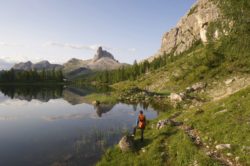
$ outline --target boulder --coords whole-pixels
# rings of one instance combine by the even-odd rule
[[[120,139],[118,146],[119,144],[119,148],[123,151],[121,152],[125,152],[133,150],[134,144],[134,137],[132,136],[127,136],[129,135],[122,137],[121,141]]]
[[[167,125],[168,124],[168,120],[159,120],[156,127],[158,128],[156,129],[161,129]]]
[[[171,102],[180,102],[184,99],[181,97],[181,95],[175,93],[171,93],[169,97]]]
[[[218,144],[220,145],[216,145],[216,149],[218,150],[231,149],[231,145],[229,144]]]

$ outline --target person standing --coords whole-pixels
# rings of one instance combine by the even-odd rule
[[[136,133],[136,129],[139,128],[141,131],[141,141],[143,141],[144,137],[144,131],[146,124],[146,119],[145,114],[144,116],[142,109],[139,114],[136,122],[136,126],[135,126],[133,131],[133,135],[134,137]]]

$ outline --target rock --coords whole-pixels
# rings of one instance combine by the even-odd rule
[[[227,109],[223,109],[225,110],[222,110],[218,112],[215,113],[215,115],[220,114],[222,114],[229,111]]]
[[[101,46],[97,49],[97,53],[95,54],[93,59],[89,59],[85,60],[79,59],[74,58],[70,60],[63,64],[63,72],[67,75],[75,71],[79,71],[77,73],[78,75],[82,74],[86,74],[92,72],[94,69],[94,71],[99,70],[112,70],[127,66],[128,66],[128,64],[120,63],[116,60],[112,54],[107,51],[103,50]],[[84,71],[80,72],[79,68],[85,69]],[[72,77],[74,76],[76,75],[72,75]]]
[[[186,90],[187,93],[190,93],[194,91],[195,90],[191,87],[187,87]]]
[[[175,103],[176,102],[181,102],[183,100],[181,96],[180,95],[175,93],[171,93],[169,97],[171,102]]]
[[[237,79],[234,78],[233,78],[226,80],[224,83],[227,85],[228,85],[235,81]]]
[[[233,157],[232,153],[227,153],[227,156],[231,157],[232,155]]]
[[[194,42],[197,41],[201,40],[203,43],[207,43],[207,29],[209,26],[209,24],[215,21],[219,18],[221,14],[220,10],[214,2],[209,0],[198,0],[196,4],[191,8],[189,13],[182,18],[175,28],[171,29],[170,31],[165,33],[162,38],[161,47],[158,53],[147,60],[151,61],[155,58],[160,56],[164,54],[164,53],[168,54],[172,52],[173,52],[175,56],[187,50],[193,46]],[[213,32],[215,38],[220,38],[221,34],[216,28]]]
[[[146,151],[146,149],[145,148],[141,148],[141,150],[144,154]]]
[[[250,146],[243,146],[242,149],[244,151],[249,151],[250,153]]]
[[[193,164],[193,166],[199,166],[198,162],[197,161],[196,159]]]
[[[122,137],[121,141],[120,139],[118,146],[119,144],[119,148],[124,152],[128,152],[127,151],[133,150],[134,146],[134,137],[132,136],[126,136]]]
[[[220,145],[216,145],[216,149],[218,150],[231,149],[231,145],[229,144],[218,144]]]
[[[206,87],[206,83],[200,82],[197,83],[193,85],[192,86],[191,88],[195,91],[201,90],[205,88]]]
[[[92,61],[95,62],[100,59],[105,57],[115,60],[113,55],[107,51],[103,50],[102,47],[99,47],[97,50],[97,52]]]
[[[100,105],[100,101],[96,100],[91,103],[94,105]]]
[[[159,120],[156,127],[157,129],[161,129],[167,125],[168,123],[168,121],[166,120]]]
[[[186,94],[182,92],[183,93],[179,93],[179,94],[183,100],[186,98]]]

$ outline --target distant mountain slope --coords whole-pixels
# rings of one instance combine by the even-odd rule
[[[88,74],[94,71],[111,70],[117,69],[124,66],[127,66],[128,64],[121,63],[117,60],[116,60],[112,54],[107,51],[103,50],[102,47],[99,47],[96,54],[95,54],[93,59],[85,60],[73,58],[71,59],[67,62],[62,65],[54,64],[52,64],[45,60],[37,63],[33,63],[29,61],[27,62],[23,62],[16,64],[12,67],[15,70],[22,70],[26,71],[33,70],[43,70],[43,69],[47,70],[51,70],[53,69],[58,70],[62,69],[64,74],[70,78],[74,78],[81,75],[86,74]]]
[[[33,70],[44,70],[42,69],[50,70],[54,69],[57,70],[62,69],[63,66],[61,65],[56,64],[52,64],[45,60],[34,64],[33,63],[29,61],[27,62],[23,62],[16,64],[12,67],[15,70],[26,70],[24,71]]]
[[[76,72],[79,76],[81,73],[79,69],[84,69],[82,68],[89,69],[88,72],[95,71],[106,70],[110,70],[117,69],[123,66],[126,66],[127,64],[120,63],[120,62],[116,60],[112,54],[107,51],[103,50],[100,46],[97,50],[97,52],[94,57],[93,59],[86,60],[76,59],[74,58],[63,64],[63,70],[66,75],[68,75]],[[86,74],[87,73],[86,70],[81,70],[83,71],[82,74]]]

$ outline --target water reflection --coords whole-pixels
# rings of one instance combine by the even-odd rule
[[[47,102],[51,99],[55,99],[60,98],[62,97],[63,87],[64,86],[30,86],[26,85],[28,86],[0,86],[0,91],[5,95],[11,98],[12,99],[17,99],[30,101],[34,99],[36,99],[43,102]]]
[[[92,93],[93,89],[79,89],[74,87],[52,86],[18,86],[12,87],[8,86],[0,87],[0,108],[0,165],[16,165],[21,166],[32,165],[36,166],[51,165],[65,165],[69,166],[82,165],[94,165],[105,149],[117,143],[124,132],[132,130],[136,118],[138,114],[139,110],[143,109],[148,119],[156,118],[157,113],[148,103],[140,104],[124,104],[120,103],[109,105],[102,104],[97,106],[92,105],[85,100],[85,96]]]

